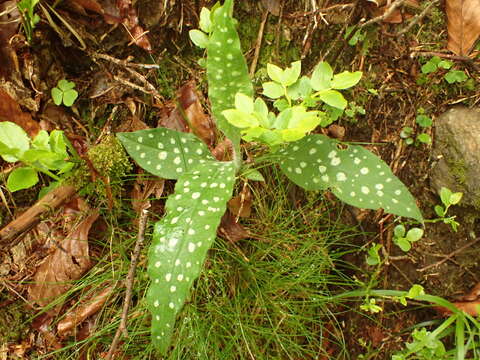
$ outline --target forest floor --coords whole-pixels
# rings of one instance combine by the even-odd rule
[[[3,244],[0,272],[0,359],[105,359],[120,323],[132,253],[136,242],[140,209],[148,203],[150,216],[133,284],[132,302],[127,315],[129,337],[123,337],[113,353],[115,359],[158,359],[150,342],[150,316],[145,306],[147,251],[154,222],[163,215],[165,199],[173,191],[173,182],[146,178],[113,142],[110,134],[164,125],[181,117],[175,109],[189,96],[199,100],[208,115],[206,72],[197,62],[205,53],[190,42],[187,31],[196,28],[201,7],[214,5],[207,1],[137,1],[138,19],[132,13],[131,2],[104,2],[71,0],[54,7],[44,0],[34,9],[40,17],[28,42],[24,25],[1,25],[0,32],[16,34],[7,44],[0,35],[0,121],[15,121],[31,135],[41,130],[62,129],[80,154],[95,163],[94,170],[85,165],[73,178],[79,198],[72,198],[47,216],[26,235]],[[452,300],[468,293],[480,280],[480,249],[477,242],[478,212],[458,205],[449,210],[459,224],[458,232],[442,222],[426,223],[424,236],[406,253],[393,243],[393,230],[399,219],[382,211],[362,210],[345,205],[329,193],[307,192],[291,184],[276,167],[261,170],[266,182],[244,181],[236,191],[249,187],[251,213],[240,219],[240,225],[219,237],[210,251],[203,270],[177,320],[172,347],[165,359],[389,359],[412,341],[412,331],[424,327],[433,332],[444,320],[444,313],[423,302],[412,302],[406,307],[389,299],[375,299],[384,310],[372,314],[361,309],[366,297],[340,300],[333,295],[357,289],[409,290],[415,283],[423,286],[425,293]],[[401,135],[406,127],[412,128],[412,139],[424,132],[434,140],[435,119],[453,105],[475,106],[479,102],[477,49],[467,61],[446,51],[447,31],[444,6],[435,1],[411,2],[384,19],[384,10],[367,1],[338,3],[330,1],[237,1],[234,15],[247,62],[252,68],[254,88],[261,91],[261,83],[267,80],[266,65],[271,62],[283,68],[301,58],[302,72],[308,75],[319,61],[328,61],[336,71],[363,71],[359,85],[345,92],[351,112],[340,117],[334,126],[317,130],[343,141],[360,143],[382,158],[411,191],[426,220],[435,218],[434,206],[442,203],[429,181],[434,161],[431,143],[414,142],[410,145]],[[66,275],[62,282],[48,283],[48,279],[79,265],[62,243],[84,211],[90,214],[92,222],[85,226],[88,264],[74,281]],[[0,182],[0,229],[34,205],[40,191],[51,181],[42,175],[37,186],[12,193]],[[50,91],[62,78],[74,82],[79,95],[72,106],[54,106]],[[453,69],[463,71],[467,79],[450,84],[445,80],[446,68],[424,74],[421,67],[434,56],[453,62]],[[366,258],[373,244],[381,244],[379,265],[367,265]],[[456,358],[455,341],[445,333],[440,337],[451,353],[439,358]],[[6,178],[16,165],[0,160],[0,177]],[[422,113],[433,120],[433,126],[421,127],[415,120]],[[428,359],[420,353],[406,355],[405,359]],[[55,301],[41,301],[45,294],[56,294]],[[346,35],[353,25],[360,31],[353,36]],[[148,28],[148,41],[138,35]],[[128,22],[117,20],[129,12]],[[43,286],[34,284],[43,275]],[[364,27],[365,19],[377,19]],[[132,32],[141,40],[131,41]],[[6,10],[8,1],[0,4]]]

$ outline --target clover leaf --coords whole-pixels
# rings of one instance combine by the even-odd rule
[[[58,81],[57,87],[52,88],[51,92],[52,98],[54,102],[57,106],[61,105],[63,103],[64,105],[69,107],[73,105],[78,96],[78,92],[74,88],[76,83],[63,79]]]

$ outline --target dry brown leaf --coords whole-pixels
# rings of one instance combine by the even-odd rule
[[[474,44],[480,35],[480,0],[447,0],[446,3],[447,23],[448,33],[448,43],[447,48],[455,54],[463,56],[467,56],[472,49]]]
[[[92,266],[89,257],[88,234],[91,227],[99,215],[98,211],[91,211],[91,213],[77,225],[56,249],[54,253],[48,256],[42,264],[38,267],[34,277],[34,282],[29,288],[29,299],[42,306],[46,305],[65,292],[71,287],[71,281],[78,279]]]
[[[178,93],[179,102],[184,111],[189,123],[192,132],[210,147],[212,146],[215,140],[215,129],[214,124],[211,119],[203,110],[196,88],[194,81],[190,81],[181,87]]]
[[[276,16],[278,16],[280,15],[281,5],[279,0],[261,0],[261,2],[264,8],[270,12],[272,14]]]
[[[122,22],[129,33],[131,37],[133,43],[140,47],[149,52],[152,50],[151,45],[144,29],[139,25],[139,21],[135,6],[133,5],[131,0],[117,0],[116,5],[119,11],[120,15],[123,20]]]
[[[212,151],[213,156],[218,160],[221,161],[226,161],[231,160],[231,155],[233,152],[233,147],[232,143],[228,138],[224,138]]]
[[[236,221],[236,217],[228,210],[223,216],[221,220],[220,226],[219,226],[217,231],[219,236],[233,243],[240,241],[249,237],[249,233],[241,224]]]
[[[86,302],[80,305],[72,312],[67,313],[65,317],[58,323],[57,328],[58,335],[62,337],[71,331],[79,325],[85,320],[92,315],[98,312],[103,306],[112,292],[114,288],[113,286],[109,286],[98,293]]]
[[[476,316],[480,315],[480,283],[477,283],[468,293],[458,298],[461,301],[452,302],[453,305],[458,309],[472,316]],[[437,311],[443,316],[448,316],[451,314],[451,310],[441,307],[436,307]]]
[[[142,210],[147,209],[151,206],[150,202],[148,199],[153,193],[156,199],[162,197],[165,181],[165,179],[145,179],[143,172],[138,174],[135,183],[131,192],[132,206],[134,210],[137,214],[140,214]]]
[[[0,89],[0,122],[6,121],[10,121],[15,123],[23,128],[27,133],[31,137],[35,137],[40,130],[40,127],[38,123],[32,119],[30,114],[22,111],[18,103],[9,95],[4,91]]]
[[[251,214],[252,198],[251,192],[248,186],[244,186],[240,194],[234,197],[228,201],[228,208],[232,214],[236,217],[248,218]]]

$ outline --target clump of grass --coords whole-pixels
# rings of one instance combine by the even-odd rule
[[[342,255],[339,245],[348,244],[350,238],[359,232],[339,223],[337,210],[331,209],[319,194],[313,194],[297,207],[292,204],[286,179],[274,169],[265,184],[257,183],[252,187],[254,194],[253,217],[245,224],[256,238],[245,240],[233,246],[224,240],[218,239],[209,254],[204,270],[177,321],[172,350],[165,360],[182,359],[223,359],[303,359],[329,356],[328,351],[334,349],[337,356],[347,351],[334,315],[339,309],[339,303],[331,301],[331,287],[350,288],[353,282],[336,269],[335,265]],[[57,359],[76,359],[81,352],[95,358],[101,352],[106,352],[119,324],[124,290],[120,285],[128,270],[131,250],[134,244],[135,234],[126,230],[134,214],[122,213],[123,224],[111,217],[110,239],[98,244],[106,250],[96,265],[68,294],[87,294],[107,282],[118,282],[116,292],[97,318],[94,332],[85,340],[78,342],[72,337],[68,346],[55,353]],[[137,270],[133,301],[129,314],[128,329],[129,335],[119,347],[122,355],[131,359],[159,359],[150,343],[150,318],[143,301],[148,280],[146,273],[146,259],[143,255]]]

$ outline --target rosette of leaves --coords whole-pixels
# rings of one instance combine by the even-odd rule
[[[207,49],[207,75],[212,112],[220,129],[233,143],[238,155],[241,135],[247,140],[259,140],[271,146],[275,151],[282,170],[296,184],[310,190],[331,190],[342,200],[353,205],[373,209],[381,207],[392,213],[423,220],[412,196],[381,159],[359,146],[343,144],[322,135],[306,135],[328,117],[329,107],[325,111],[308,109],[324,105],[342,112],[348,103],[339,91],[355,85],[360,80],[361,72],[333,74],[328,63],[319,63],[311,78],[300,76],[302,65],[298,62],[284,70],[271,65],[268,72],[272,82],[264,87],[265,96],[276,99],[275,106],[280,111],[276,116],[262,99],[253,99],[252,88],[232,16],[233,0],[226,0],[223,6],[215,5],[210,11],[203,9],[199,20],[202,32],[197,30],[190,33],[192,40],[199,46]],[[127,133],[119,133],[118,137],[131,157],[143,168],[153,174],[164,178],[177,180],[175,191],[167,200],[165,217],[155,224],[152,244],[149,251],[148,271],[151,281],[147,297],[148,306],[152,314],[152,342],[164,354],[168,349],[176,315],[186,300],[191,284],[198,276],[232,192],[235,179],[235,172],[239,170],[241,159],[239,155],[231,162],[219,162],[214,159],[209,150],[195,135],[160,128]]]
[[[58,185],[61,179],[60,175],[67,173],[73,168],[74,163],[69,161],[69,155],[67,151],[67,147],[68,141],[65,137],[62,131],[54,130],[49,135],[47,131],[41,130],[32,141],[26,132],[21,127],[11,122],[0,122],[0,155],[6,162],[22,162],[24,166],[14,169],[9,175],[7,181],[7,188],[12,192],[32,187],[39,181],[38,172],[46,174],[57,181],[48,186],[50,189]]]

